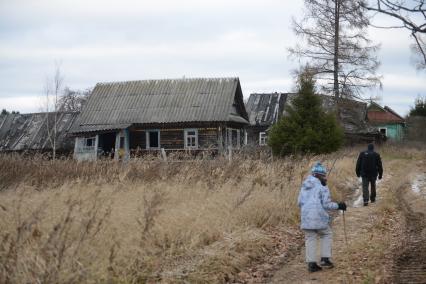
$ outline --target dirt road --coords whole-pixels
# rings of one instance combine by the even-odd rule
[[[405,219],[405,238],[403,238],[401,244],[395,254],[395,260],[393,270],[393,277],[394,283],[426,283],[426,197],[426,171],[419,171],[416,175],[411,185],[413,191],[407,191],[402,202],[402,209],[406,218]]]
[[[361,192],[358,187],[351,198],[350,207],[345,215],[348,243],[345,242],[343,222],[343,215],[339,213],[333,222],[334,237],[333,242],[333,261],[336,267],[329,270],[313,273],[308,273],[304,258],[304,247],[297,257],[284,264],[267,283],[426,283],[426,170],[425,163],[421,161],[407,161],[414,170],[409,176],[399,167],[392,170],[391,165],[383,180],[378,183],[378,195],[377,202],[366,207],[362,206]]]

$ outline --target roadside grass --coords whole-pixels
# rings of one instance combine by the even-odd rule
[[[389,160],[399,160],[397,159],[406,160],[417,160],[425,158],[426,148],[426,144],[422,143],[408,143],[409,147],[406,143],[399,142],[401,143],[389,143],[382,147],[378,147],[378,151],[381,153],[382,159]]]
[[[220,283],[236,280],[239,272],[265,257],[274,249],[271,231],[290,231],[299,229],[299,211],[296,203],[300,185],[315,161],[323,161],[329,169],[333,168],[329,177],[333,198],[338,199],[351,190],[354,181],[353,172],[358,150],[344,149],[339,152],[323,156],[291,157],[274,161],[235,157],[231,162],[221,158],[213,160],[170,161],[166,163],[155,159],[134,159],[125,164],[109,160],[80,163],[70,160],[45,161],[42,157],[25,158],[15,155],[0,155],[0,283],[180,283],[185,281],[200,283]]]

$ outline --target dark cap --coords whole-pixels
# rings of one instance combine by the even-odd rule
[[[369,145],[368,143],[368,150],[372,151],[373,149],[374,151],[374,144],[370,143]]]

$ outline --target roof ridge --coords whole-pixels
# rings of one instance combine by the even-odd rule
[[[216,80],[214,81],[221,80],[239,80],[239,77],[192,77],[188,78],[184,77],[185,78],[174,78],[154,79],[149,79],[135,80],[117,81],[103,82],[99,82],[95,85],[102,85],[123,84],[134,83],[143,82],[154,82],[163,81],[161,82],[170,81],[186,81],[207,80]]]
[[[388,106],[384,106],[384,109],[388,111],[399,118],[403,120],[404,120],[404,118],[398,114],[398,113]]]
[[[251,95],[249,96],[254,95],[264,95],[279,94],[297,94],[293,92],[254,92],[249,94]]]

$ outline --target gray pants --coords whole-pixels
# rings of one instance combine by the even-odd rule
[[[325,229],[321,230],[303,230],[305,233],[305,240],[306,258],[306,262],[317,262],[317,240],[319,237],[320,243],[320,253],[321,257],[331,257],[332,249],[332,232],[330,226]]]

